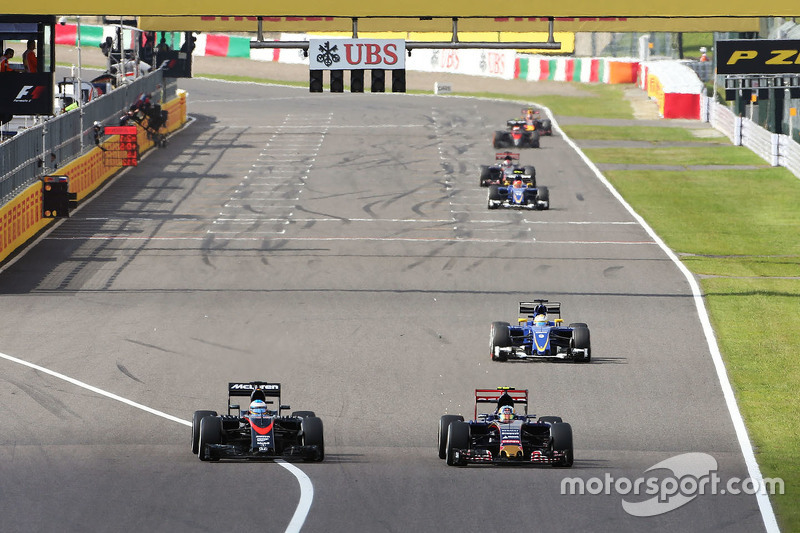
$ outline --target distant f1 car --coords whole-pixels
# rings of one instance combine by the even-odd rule
[[[497,130],[493,137],[493,145],[495,149],[499,149],[511,147],[521,148],[523,147],[538,148],[540,145],[540,135],[533,124],[527,124],[525,120],[512,119],[507,121],[507,131]]]
[[[519,166],[520,153],[498,152],[496,155],[496,163],[493,165],[481,165],[480,170],[480,187],[486,187],[493,185],[499,185],[508,186],[516,180],[520,179],[526,184],[536,187],[536,174],[535,167],[528,165],[523,167]]]
[[[438,434],[439,457],[451,466],[462,466],[473,463],[483,464],[530,465],[549,464],[553,466],[572,467],[574,459],[572,431],[570,424],[563,422],[561,417],[553,416],[536,417],[527,413],[528,391],[505,387],[494,389],[475,389],[475,408],[473,420],[467,421],[461,415],[445,415],[440,418]],[[488,404],[495,406],[489,413],[478,413],[478,404]],[[521,410],[514,406],[524,406]]]
[[[322,461],[324,456],[323,422],[311,411],[295,411],[289,416],[282,416],[280,412],[291,408],[280,403],[280,384],[257,381],[247,382],[233,382],[228,384],[228,414],[218,415],[216,411],[201,410],[194,413],[192,423],[192,451],[202,461],[217,461],[222,458],[241,459],[266,459],[286,457],[301,458],[306,461]],[[231,401],[234,396],[250,397],[249,409],[242,409]],[[277,409],[269,409],[275,402],[272,398],[277,399]]]
[[[490,345],[490,354],[493,361],[506,361],[510,359],[564,359],[576,362],[591,362],[590,331],[586,323],[571,323],[565,327],[561,315],[561,303],[540,299],[530,302],[520,302],[518,324],[513,326],[506,322],[493,322],[491,326]],[[555,315],[554,320],[548,320],[547,315]]]
[[[522,208],[542,210],[546,210],[550,208],[549,197],[549,191],[547,187],[542,186],[536,187],[535,180],[526,183],[521,179],[516,179],[509,185],[490,185],[487,197],[487,205],[488,209],[496,209],[501,207]]]
[[[540,135],[548,136],[552,136],[552,125],[550,119],[542,119],[538,109],[530,108],[525,108],[522,110],[523,116],[522,120],[523,120],[528,124],[532,124],[537,132],[538,131]]]

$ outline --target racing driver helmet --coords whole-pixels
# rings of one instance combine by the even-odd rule
[[[534,325],[539,326],[543,326],[547,324],[547,322],[546,315],[542,314],[539,314],[534,317]]]
[[[514,188],[521,188],[523,187],[523,183],[522,180],[521,180],[517,179],[519,180],[514,180],[513,184],[512,184]]]
[[[504,167],[509,168],[512,166],[513,162],[513,160],[511,156],[506,156],[504,159],[503,163]]]
[[[508,423],[512,421],[515,417],[513,406],[509,405],[504,405],[499,408],[498,413],[498,418],[501,423]]]
[[[267,414],[267,405],[265,401],[258,399],[251,402],[249,410],[251,415],[264,416]]]

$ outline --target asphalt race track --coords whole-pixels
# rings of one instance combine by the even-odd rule
[[[196,409],[225,410],[227,381],[263,379],[281,382],[291,408],[315,410],[325,423],[327,457],[324,463],[295,463],[314,484],[310,510],[298,518],[303,532],[674,531],[755,531],[764,529],[755,496],[704,494],[665,514],[636,518],[623,509],[622,500],[643,501],[646,495],[561,495],[563,478],[638,478],[662,475],[647,468],[689,451],[712,455],[723,480],[748,476],[688,285],[676,267],[559,135],[543,138],[540,149],[522,150],[522,163],[536,165],[538,183],[550,188],[550,211],[486,210],[486,190],[478,187],[478,165],[494,161],[491,133],[519,112],[519,104],[455,98],[384,94],[308,94],[308,90],[184,79],[193,122],[62,223],[0,274],[0,351],[188,422]],[[0,531],[287,531],[302,491],[292,472],[274,463],[202,463],[190,453],[190,428],[10,360],[0,358]],[[437,457],[436,434],[440,414],[472,414],[473,389],[503,385],[530,389],[533,414],[561,416],[573,426],[577,459],[573,468],[448,467]],[[592,332],[593,363],[491,363],[487,347],[491,321],[515,321],[519,301],[538,297],[561,301],[565,322],[587,322]]]

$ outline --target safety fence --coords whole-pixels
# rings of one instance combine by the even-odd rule
[[[772,166],[781,166],[786,168],[794,175],[800,179],[800,145],[789,136],[770,132],[753,121],[745,117],[736,116],[732,111],[722,104],[713,101],[712,97],[706,97],[708,104],[709,113],[706,119],[713,127],[728,137],[734,145],[747,147]]]
[[[39,124],[22,131],[0,145],[0,206],[45,175],[51,173],[65,162],[73,159],[95,146],[94,123],[98,122],[103,126],[118,125],[121,116],[141,93],[151,93],[154,101],[163,102],[175,98],[177,87],[176,79],[164,79],[162,71],[157,71],[119,87],[69,112],[50,118]]]

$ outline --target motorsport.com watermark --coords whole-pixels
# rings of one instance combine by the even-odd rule
[[[749,495],[784,494],[784,481],[780,478],[765,478],[759,479],[731,477],[724,482],[717,473],[717,462],[715,458],[705,453],[687,453],[666,459],[649,468],[645,472],[657,470],[669,470],[672,474],[641,477],[632,480],[626,477],[615,478],[607,472],[603,477],[593,477],[586,479],[575,477],[564,478],[561,483],[561,495],[607,495],[616,494],[628,497],[635,501],[622,500],[622,506],[625,511],[633,516],[646,517],[663,514],[685,505],[700,495]],[[652,496],[647,499],[635,498],[641,496]]]

